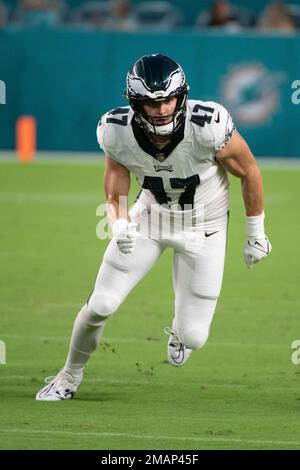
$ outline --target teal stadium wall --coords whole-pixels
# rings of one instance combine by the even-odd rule
[[[15,145],[15,122],[20,115],[29,114],[36,117],[38,129],[38,148],[42,150],[73,151],[96,151],[98,147],[95,135],[96,124],[102,114],[113,107],[127,105],[123,95],[125,76],[130,65],[143,54],[161,52],[174,57],[184,68],[191,88],[190,97],[194,99],[213,100],[223,103],[232,113],[238,127],[257,156],[280,156],[295,157],[300,156],[300,135],[299,128],[300,106],[292,103],[292,82],[300,79],[300,35],[283,36],[261,35],[252,32],[232,35],[212,32],[204,33],[190,29],[161,33],[125,33],[98,31],[80,31],[72,29],[37,29],[30,31],[9,28],[0,32],[0,79],[6,82],[6,105],[0,105],[0,149],[13,149]]]

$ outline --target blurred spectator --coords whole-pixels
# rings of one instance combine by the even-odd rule
[[[235,28],[239,29],[240,24],[238,16],[235,12],[232,6],[228,0],[215,0],[212,6],[212,8],[209,12],[205,12],[200,15],[197,20],[197,26],[202,27],[213,27],[224,28],[228,29]]]
[[[171,30],[181,25],[182,23],[182,18],[180,10],[171,3],[167,1],[149,1],[145,2],[142,2],[136,6],[135,12],[139,28],[158,31],[162,31]]]
[[[292,32],[296,29],[296,25],[289,11],[288,6],[281,2],[276,1],[269,4],[265,9],[262,14],[257,23],[257,27],[262,31],[266,31],[279,30],[283,32]]]
[[[226,25],[239,22],[237,18],[234,14],[231,6],[228,0],[216,0],[213,5],[211,12],[211,16],[207,26],[216,27],[222,27]]]
[[[13,16],[13,21],[27,25],[55,25],[61,22],[65,8],[65,4],[59,1],[37,0],[20,0],[17,8]]]
[[[110,19],[111,15],[111,6],[109,2],[99,1],[90,1],[83,4],[76,9],[72,11],[69,19],[70,23],[76,24],[76,26],[80,26],[96,28],[104,28],[107,23]]]
[[[298,30],[300,27],[300,5],[294,4],[287,4],[288,11],[290,16],[294,22],[296,27],[297,27]]]
[[[3,2],[0,0],[0,28],[5,26],[7,23],[8,18],[8,14],[7,9]]]
[[[105,24],[105,28],[118,30],[123,31],[131,31],[137,28],[137,23],[134,14],[133,8],[131,4],[130,0],[111,0],[111,15]]]
[[[200,14],[197,19],[196,24],[197,27],[205,28],[209,27],[220,28],[229,32],[238,32],[244,27],[252,27],[255,22],[254,16],[252,12],[246,8],[242,7],[233,6],[228,0],[215,0],[210,11],[205,11]]]

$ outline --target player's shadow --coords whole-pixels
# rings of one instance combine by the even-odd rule
[[[91,392],[79,394],[76,394],[76,396],[73,400],[84,402],[99,402],[97,403],[106,402],[116,402],[121,400],[122,393],[117,394],[114,396],[111,392],[107,393],[103,393],[100,389],[99,392]]]

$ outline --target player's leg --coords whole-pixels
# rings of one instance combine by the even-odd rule
[[[175,316],[173,321],[172,330],[175,334],[171,335],[168,348],[168,354],[169,362],[175,365],[179,366],[185,363],[193,349],[198,349],[202,348],[208,339],[210,327],[217,303],[221,288],[224,266],[227,233],[227,229],[225,228],[207,238],[203,236],[199,253],[188,252],[190,250],[175,250],[174,254],[173,269],[173,280],[175,295]]]
[[[53,380],[37,394],[37,399],[42,400],[70,399],[77,390],[81,381],[84,367],[89,358],[98,345],[107,319],[116,311],[128,294],[139,281],[151,268],[165,249],[158,242],[148,239],[138,239],[135,252],[131,254],[124,254],[120,252],[114,239],[110,243],[104,255],[103,261],[100,267],[92,294],[77,316],[73,328],[68,356],[64,367],[54,380],[59,378],[60,382],[53,387]]]
[[[82,369],[89,356],[97,347],[107,319],[115,312],[131,290],[152,267],[163,252],[163,248],[158,242],[148,239],[138,239],[135,252],[131,254],[122,254],[117,247],[115,240],[111,241],[106,251],[96,279],[94,290],[87,302],[83,307],[76,319],[72,336],[69,355],[66,364],[66,369],[73,373],[77,367]]]

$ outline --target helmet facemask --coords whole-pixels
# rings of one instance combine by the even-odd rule
[[[137,123],[143,127],[145,131],[157,135],[169,135],[175,132],[180,127],[183,122],[186,112],[186,103],[187,93],[180,93],[182,94],[176,95],[177,101],[175,109],[173,113],[162,117],[167,118],[172,118],[171,122],[164,124],[160,125],[155,123],[156,117],[151,116],[147,115],[143,105],[146,100],[130,100],[129,102],[131,106],[135,112],[135,116]],[[155,101],[161,101],[167,98],[163,98],[162,100],[152,100]]]

